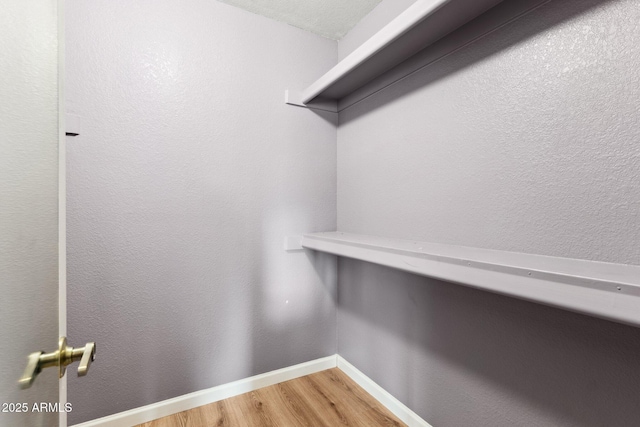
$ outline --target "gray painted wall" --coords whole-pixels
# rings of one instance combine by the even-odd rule
[[[0,426],[25,427],[58,425],[58,413],[30,412],[34,403],[47,402],[58,403],[58,380],[56,369],[48,369],[40,374],[29,390],[18,389],[18,381],[26,366],[28,355],[39,350],[52,351],[56,348],[58,339],[58,106],[58,2],[54,0],[10,0],[3,2],[0,17],[0,286],[2,293],[0,309],[0,404],[28,403],[28,413],[10,413],[11,408],[0,407]]]
[[[338,53],[339,61],[343,59],[373,35],[381,28],[403,12],[417,0],[400,0],[388,1],[379,2],[374,9],[365,16],[343,37],[339,39],[338,48]]]
[[[371,11],[381,0],[352,0],[348,1],[338,0],[307,0],[303,1],[295,0],[218,0],[273,19],[274,19],[334,40],[339,39],[358,23],[362,17]]]
[[[282,251],[284,235],[336,228],[336,119],[283,104],[283,91],[288,87],[305,87],[336,62],[337,43],[215,1],[67,1],[67,108],[83,117],[82,134],[68,143],[68,295],[69,339],[75,343],[97,341],[97,359],[87,378],[69,378],[70,425],[275,369],[335,354],[335,258],[310,253]]]
[[[552,2],[342,112],[338,132],[338,227],[340,231],[640,265],[640,143],[640,43],[640,11],[635,0],[567,0]],[[339,259],[338,352],[435,426],[635,426],[640,418],[640,363],[640,330],[600,320],[345,259]]]

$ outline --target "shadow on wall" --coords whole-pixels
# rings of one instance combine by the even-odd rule
[[[337,113],[314,109],[309,108],[308,110],[314,113],[314,114],[322,119],[328,123],[329,123],[333,124],[337,126]],[[294,107],[297,108],[299,107]]]
[[[75,409],[68,417],[71,425],[250,376],[257,356],[254,348],[255,316],[252,311],[253,301],[259,299],[260,281],[255,272],[261,267],[238,269],[236,254],[243,254],[257,264],[260,257],[248,255],[258,246],[249,239],[236,238],[233,250],[209,243],[227,239],[227,234],[246,235],[242,212],[231,209],[230,197],[203,182],[199,196],[180,203],[164,203],[160,209],[148,200],[157,192],[145,192],[145,201],[123,221],[121,216],[113,215],[113,227],[102,238],[103,244],[93,254],[109,268],[98,271],[95,276],[70,283],[69,302],[69,318],[83,320],[69,323],[69,333],[77,342],[98,341],[98,361],[91,368],[91,375],[81,378],[69,376],[70,401]],[[89,246],[76,243],[74,239],[85,239],[85,233],[71,232],[72,248]],[[70,271],[76,279],[91,269],[75,270],[77,263],[70,263]],[[87,300],[93,303],[90,315],[84,318],[81,309]],[[185,218],[199,226],[189,230],[185,225]],[[92,405],[95,396],[102,396],[98,404]],[[71,260],[80,255],[70,251]],[[113,250],[125,246],[129,251]],[[103,321],[116,318],[117,323]],[[212,212],[207,206],[217,206]],[[164,232],[156,231],[159,224]]]
[[[337,257],[328,254],[298,250],[292,251],[283,250],[282,239],[292,227],[298,230],[313,229],[313,222],[303,210],[295,208],[293,204],[285,209],[263,210],[261,241],[255,245],[262,251],[254,256],[260,259],[259,276],[255,278],[256,287],[250,303],[251,312],[256,320],[250,335],[253,351],[251,376],[258,374],[307,362],[318,358],[335,354],[335,311],[337,295]]]
[[[485,425],[489,426],[637,426],[640,419],[640,362],[640,329],[431,279],[363,262],[341,258],[339,262],[339,353],[364,371],[380,384],[435,426]]]
[[[507,0],[435,43],[341,100],[340,109],[346,112],[340,115],[340,125],[345,124],[376,108],[392,102],[489,57],[525,41],[551,28],[600,6],[618,0],[568,0],[564,1],[542,0]],[[355,105],[370,99],[366,108],[349,109]],[[455,59],[449,60],[444,64],[440,61],[453,55]],[[405,79],[419,71],[419,76],[409,80]],[[403,85],[394,84],[399,80],[404,80]]]

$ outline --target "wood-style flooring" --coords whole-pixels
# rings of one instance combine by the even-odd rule
[[[338,368],[328,370],[292,380],[179,413],[137,426],[142,427],[199,427],[203,426],[234,427],[296,427],[300,426],[317,427],[351,426],[355,427],[406,426]]]

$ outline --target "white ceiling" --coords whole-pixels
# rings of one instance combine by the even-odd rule
[[[382,0],[218,0],[223,2],[269,18],[275,19],[334,40],[340,39]]]

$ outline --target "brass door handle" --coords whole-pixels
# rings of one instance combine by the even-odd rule
[[[33,383],[37,375],[45,368],[58,366],[59,378],[63,377],[66,371],[66,366],[76,361],[80,361],[78,368],[78,376],[83,376],[87,374],[91,363],[95,360],[96,350],[96,344],[91,342],[80,348],[75,348],[68,346],[66,337],[59,338],[59,345],[56,351],[49,353],[44,353],[43,351],[31,353],[28,357],[28,363],[22,377],[19,381],[20,387],[24,389],[29,388]]]
[[[77,372],[78,376],[83,376],[87,375],[89,368],[91,364],[95,359],[96,350],[96,346],[95,342],[91,342],[86,344],[84,348],[78,350],[82,350],[82,354],[78,368]]]

